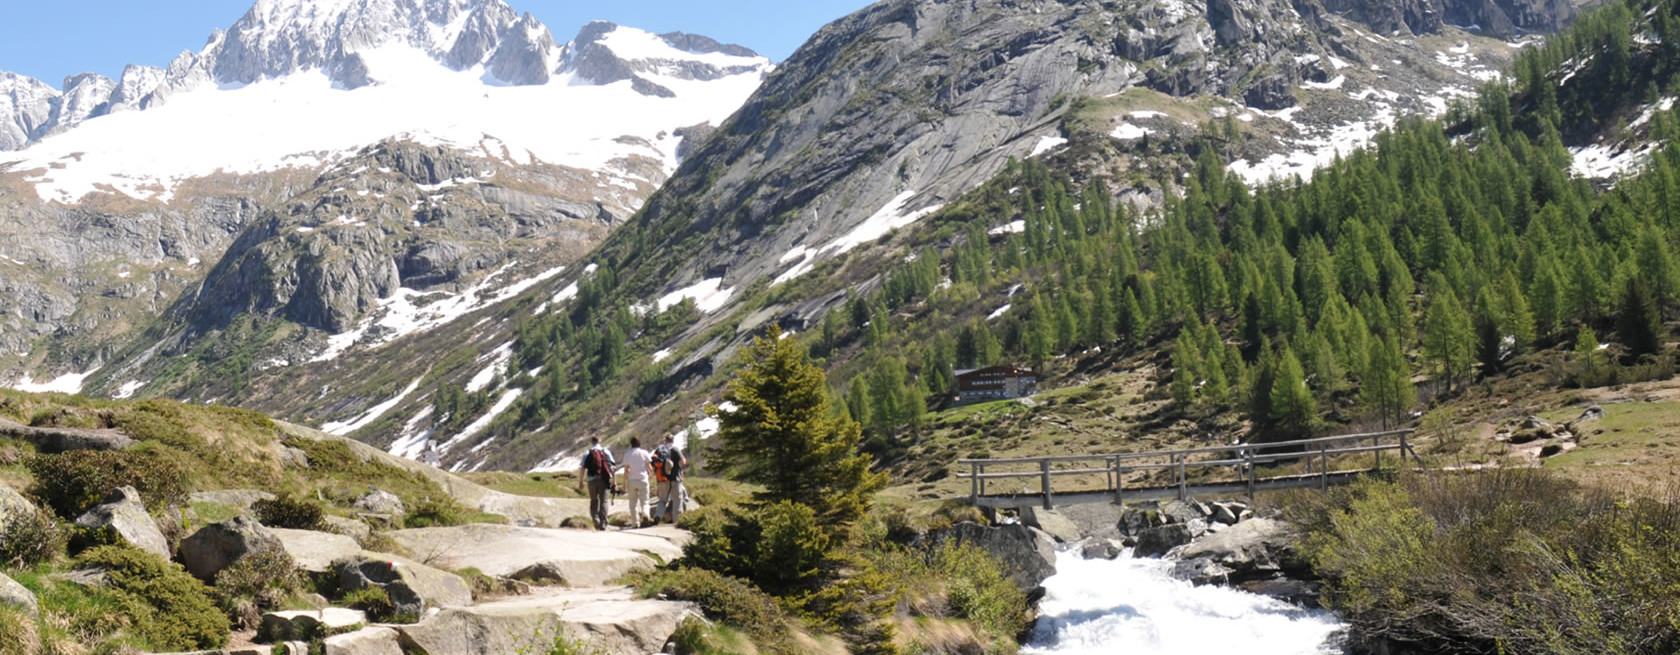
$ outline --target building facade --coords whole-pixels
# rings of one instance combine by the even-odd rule
[[[1036,392],[1037,376],[1032,370],[1009,365],[998,365],[989,367],[955,371],[957,393],[955,403],[959,405],[1029,396]]]

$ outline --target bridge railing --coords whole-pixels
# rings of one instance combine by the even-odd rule
[[[1052,507],[1055,479],[1078,478],[1088,484],[1102,478],[1104,491],[1112,491],[1115,503],[1124,501],[1126,473],[1169,470],[1179,498],[1189,496],[1190,472],[1208,469],[1230,469],[1238,472],[1238,479],[1221,481],[1224,485],[1245,483],[1250,497],[1258,485],[1285,480],[1306,487],[1315,476],[1321,488],[1328,488],[1332,474],[1340,475],[1351,471],[1331,471],[1331,458],[1365,454],[1372,455],[1372,468],[1352,472],[1382,469],[1384,452],[1395,451],[1403,463],[1408,456],[1421,466],[1421,460],[1408,442],[1408,429],[1259,444],[1238,444],[1163,451],[993,459],[960,459],[957,464],[969,466],[970,502],[978,505],[992,483],[1005,480],[1038,479],[1039,492],[1023,491],[1015,495],[1042,496],[1043,507]],[[1258,478],[1257,466],[1295,461],[1304,462],[1307,473]],[[1087,487],[1081,493],[1092,493]]]

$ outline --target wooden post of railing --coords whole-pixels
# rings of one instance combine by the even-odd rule
[[[970,474],[971,480],[971,505],[978,506],[978,502],[980,495],[980,479],[979,474],[981,465],[977,462],[970,462],[971,470]]]
[[[1380,443],[1380,436],[1372,435],[1372,446],[1374,450],[1374,462],[1373,471],[1380,471],[1381,467],[1381,456],[1382,452],[1379,447]]]
[[[1042,482],[1043,498],[1043,505],[1044,509],[1052,509],[1051,473],[1050,475],[1051,461],[1043,458],[1040,462]]]
[[[1400,452],[1399,452],[1402,468],[1403,468],[1408,451],[1412,455],[1415,464],[1421,468],[1422,464],[1421,460],[1410,447],[1407,440],[1407,433],[1403,432],[1400,435]]]
[[[1247,476],[1248,495],[1251,505],[1255,500],[1255,486],[1256,476],[1255,465],[1253,459],[1253,450],[1250,448],[1243,448],[1243,455]]]
[[[1320,442],[1320,463],[1321,491],[1326,491],[1328,487],[1328,473],[1327,450],[1327,445]]]
[[[1186,462],[1187,456],[1181,452],[1176,458],[1178,465],[1178,498],[1185,501],[1188,497],[1187,491],[1186,468]]]
[[[1113,459],[1115,487],[1115,504],[1118,506],[1123,506],[1123,477],[1124,469],[1122,465],[1122,458],[1116,455]]]

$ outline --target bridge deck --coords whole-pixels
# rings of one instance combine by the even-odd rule
[[[1317,487],[1323,484],[1335,485],[1350,482],[1377,469],[1365,469],[1332,471],[1327,475],[1312,473],[1271,477],[1254,481],[1254,492]],[[989,494],[978,498],[974,503],[977,507],[1013,509],[1042,506],[1046,501],[1041,493]],[[1191,497],[1228,497],[1247,494],[1251,490],[1246,480],[1186,485],[1182,490],[1184,495]],[[1118,497],[1113,489],[1053,492],[1051,502],[1056,505],[1100,503],[1114,503]],[[1181,488],[1177,485],[1124,488],[1118,498],[1127,501],[1163,500],[1181,497]]]

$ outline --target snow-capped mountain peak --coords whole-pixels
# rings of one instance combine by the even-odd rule
[[[551,164],[601,174],[604,188],[651,190],[676,168],[683,127],[722,123],[757,87],[772,64],[748,49],[682,33],[661,35],[605,23],[590,24],[566,47],[557,46],[548,27],[529,14],[520,15],[501,0],[260,0],[227,31],[215,31],[199,52],[183,52],[165,69],[131,66],[118,82],[89,74],[68,79],[63,94],[28,78],[0,78],[0,130],[0,150],[29,146],[14,154],[0,154],[0,175],[19,175],[45,199],[70,204],[98,190],[167,202],[182,182],[219,173],[248,174],[288,168],[317,169],[388,137],[456,148],[520,164]]]

